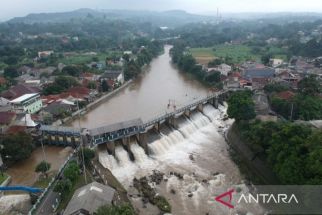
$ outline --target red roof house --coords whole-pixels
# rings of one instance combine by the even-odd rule
[[[290,91],[284,91],[282,92],[281,92],[277,94],[276,93],[276,97],[280,98],[281,99],[288,100],[292,99],[295,95],[296,94]]]

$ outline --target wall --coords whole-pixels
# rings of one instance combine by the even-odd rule
[[[237,153],[236,153],[242,160],[246,165],[248,170],[255,175],[259,177],[261,181],[262,181],[266,184],[279,184],[279,182],[275,174],[273,173],[271,168],[263,161],[258,158],[258,156],[253,156],[255,155],[243,140],[241,140],[240,134],[236,124],[234,123],[229,129],[227,133],[226,134],[226,139],[228,143]]]

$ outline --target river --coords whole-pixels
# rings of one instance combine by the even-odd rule
[[[128,191],[129,197],[140,215],[150,215],[159,214],[156,207],[142,202],[142,198],[132,186],[132,179],[152,175],[153,170],[157,170],[165,174],[164,179],[160,184],[151,183],[160,194],[166,197],[172,206],[172,214],[178,215],[225,214],[247,214],[262,214],[262,210],[255,205],[238,205],[232,210],[214,201],[214,197],[233,187],[247,190],[238,168],[229,156],[229,148],[224,137],[224,133],[234,120],[223,120],[227,108],[221,105],[218,110],[210,105],[205,105],[203,113],[194,110],[189,119],[182,116],[179,119],[179,127],[178,131],[163,124],[160,133],[156,134],[157,138],[150,139],[148,145],[150,156],[146,155],[136,140],[132,140],[130,148],[136,161],[131,161],[128,154],[121,145],[116,145],[115,156],[109,154],[104,146],[99,148],[99,161],[115,175]],[[170,46],[165,46],[165,53],[153,60],[146,72],[129,86],[125,88],[112,98],[84,116],[81,120],[81,127],[92,128],[137,118],[141,118],[144,122],[162,113],[167,112],[205,96],[210,92],[198,82],[178,71],[171,63],[171,59],[169,55]],[[183,176],[180,180],[174,172]],[[77,120],[73,125],[78,126]]]
[[[196,99],[206,96],[209,91],[198,82],[178,72],[178,70],[170,63],[171,59],[169,55],[170,46],[165,46],[165,53],[152,61],[149,67],[143,75],[137,79],[129,86],[120,91],[117,95],[82,117],[81,122],[81,127],[91,128],[133,119],[140,118],[144,121],[153,118],[174,108],[174,104],[178,108],[183,105],[188,103]],[[78,127],[78,121],[74,121],[73,126]],[[171,104],[170,108],[168,110],[169,99]]]

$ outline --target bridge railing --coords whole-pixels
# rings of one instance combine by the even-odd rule
[[[218,97],[218,93],[214,93],[216,94],[211,95],[194,102],[194,103],[189,104],[182,107],[176,110],[169,113],[164,114],[160,114],[160,115],[144,123],[142,126],[144,128],[148,127],[155,124],[156,123],[166,119],[170,117],[183,112],[205,102],[211,99]]]

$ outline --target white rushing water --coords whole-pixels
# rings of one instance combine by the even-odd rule
[[[115,149],[115,155],[117,159],[120,166],[123,167],[124,167],[131,164],[133,162],[130,159],[128,152],[121,146],[117,146]]]
[[[136,143],[131,143],[130,147],[131,151],[133,154],[136,162],[141,163],[146,161],[147,159],[148,161],[148,157],[143,148],[138,145],[138,143],[134,142]]]
[[[222,121],[221,119],[225,114],[226,108],[222,106],[218,109],[216,109],[210,105],[205,105],[202,113],[198,112],[194,112],[189,119],[185,119],[179,123],[179,129],[171,131],[168,135],[160,134],[160,138],[148,145],[151,155],[147,156],[142,147],[135,142],[130,144],[130,148],[136,162],[132,162],[123,147],[117,146],[115,152],[118,161],[115,168],[116,159],[107,159],[111,156],[106,153],[99,153],[100,162],[104,162],[106,167],[113,166],[111,170],[118,180],[131,192],[131,184],[134,177],[141,177],[150,175],[154,169],[165,173],[168,180],[155,188],[169,200],[173,208],[173,214],[179,215],[210,214],[230,214],[218,206],[215,202],[213,197],[224,190],[229,188],[237,183],[241,183],[241,178],[238,169],[229,157],[227,150],[227,145],[220,131],[228,127],[232,121]],[[170,171],[179,172],[184,175],[183,180],[179,180],[177,177],[169,175]],[[145,211],[142,209],[139,214],[147,215],[154,214],[150,211]],[[252,211],[241,207],[237,209],[243,212]],[[142,208],[142,204],[140,201],[136,207]],[[171,189],[176,191],[175,195],[170,193]],[[202,179],[206,179],[209,183],[204,183]],[[216,172],[221,173],[218,175],[212,175]],[[188,197],[188,194],[193,194],[193,197]],[[112,164],[105,164],[110,161]]]

